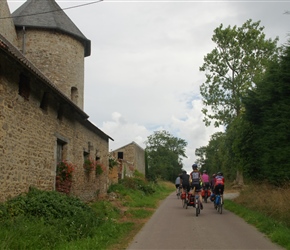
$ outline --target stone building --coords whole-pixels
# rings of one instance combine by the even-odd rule
[[[132,176],[132,175],[135,169],[136,170],[141,173],[145,175],[145,150],[136,143],[132,142],[119,148],[111,152],[111,153],[114,157],[115,158],[119,160],[120,164],[118,167],[118,179],[121,179],[125,177],[123,176]]]
[[[31,0],[27,1],[12,14],[12,19],[6,0],[0,0],[0,7],[0,201],[4,201],[21,193],[27,192],[30,186],[45,190],[56,190],[56,174],[57,164],[63,160],[74,164],[70,194],[80,197],[84,201],[95,199],[97,195],[105,194],[108,186],[108,151],[110,137],[88,120],[89,116],[83,111],[84,95],[84,58],[90,55],[90,42],[61,9],[55,1]],[[90,159],[101,165],[103,170],[102,174],[97,175],[92,172],[88,174],[84,170],[84,161]]]

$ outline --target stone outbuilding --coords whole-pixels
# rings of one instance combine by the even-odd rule
[[[66,162],[69,166],[73,166],[72,178],[69,187],[69,193],[78,197],[85,201],[90,201],[101,195],[106,194],[108,186],[108,170],[109,140],[114,140],[88,120],[89,116],[83,111],[84,95],[84,58],[90,55],[91,43],[79,30],[54,0],[47,1],[41,0],[30,0],[26,2],[13,13],[12,17],[6,0],[0,0],[0,170],[0,202],[28,191],[31,186],[44,190],[56,190],[58,177],[57,168],[60,162]],[[89,170],[84,166],[89,166]]]
[[[126,176],[132,177],[134,171],[136,170],[141,173],[145,175],[145,150],[135,142],[134,141],[117,149],[112,151],[111,153],[113,157],[119,161],[119,164],[113,171],[114,174],[111,175],[111,180],[112,178],[116,181],[118,179],[122,179]],[[118,174],[118,178],[116,177]]]

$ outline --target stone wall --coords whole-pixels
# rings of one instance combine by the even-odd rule
[[[57,160],[57,141],[61,140],[65,142],[64,153],[63,155],[64,159],[69,161],[77,166],[73,174],[73,181],[71,190],[71,194],[79,196],[82,200],[86,201],[94,199],[99,194],[105,194],[107,189],[108,182],[107,175],[107,171],[98,177],[92,175],[88,178],[85,174],[83,167],[84,157],[84,152],[88,152],[93,158],[97,155],[108,171],[108,137],[101,132],[96,133],[97,127],[90,128],[91,124],[78,115],[67,103],[61,119],[58,118],[58,113],[59,107],[63,101],[60,100],[57,93],[49,90],[43,81],[33,74],[14,60],[10,58],[0,50],[0,173],[0,201],[4,201],[9,198],[28,191],[31,185],[43,190],[55,190],[55,181]],[[25,74],[30,80],[30,94],[28,100],[19,95],[19,78],[20,74]],[[51,92],[47,109],[40,108],[43,95],[45,91]]]
[[[119,174],[120,170],[118,169],[120,169],[119,165],[115,166],[109,171],[108,179],[109,177],[109,185],[113,184],[117,184],[119,179]]]

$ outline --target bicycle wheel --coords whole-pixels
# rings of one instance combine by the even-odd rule
[[[214,203],[214,207],[217,211],[219,208],[219,202],[220,198],[219,195],[216,195]]]
[[[219,213],[222,214],[223,206],[223,201],[221,196],[220,201],[220,208]]]
[[[199,201],[197,198],[195,201],[196,215],[197,217],[200,213],[200,206]]]
[[[196,209],[196,216],[197,218],[200,212],[199,207],[199,206],[197,206]]]
[[[208,195],[207,190],[206,190],[204,198],[205,203],[207,203]]]

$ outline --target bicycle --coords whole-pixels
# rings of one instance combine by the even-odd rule
[[[222,214],[223,204],[223,196],[220,194],[221,190],[220,188],[218,194],[215,195],[215,199],[214,204],[215,209],[221,214]]]
[[[195,195],[195,201],[196,215],[197,217],[200,213],[200,204],[199,195],[197,195],[199,194]]]
[[[208,187],[208,185],[204,185],[202,191],[202,196],[203,198],[205,203],[207,203],[207,200],[210,195],[209,185]]]
[[[188,199],[188,191],[186,190],[187,191],[183,192],[181,196],[182,196],[182,207],[187,209]]]
[[[195,213],[197,217],[200,213],[200,203],[199,194],[195,194],[195,186],[192,192],[192,194],[189,193],[188,201],[186,207],[187,210],[187,206],[191,206],[195,207],[196,211]]]
[[[177,199],[180,199],[181,197],[181,187],[179,186],[176,190]]]

